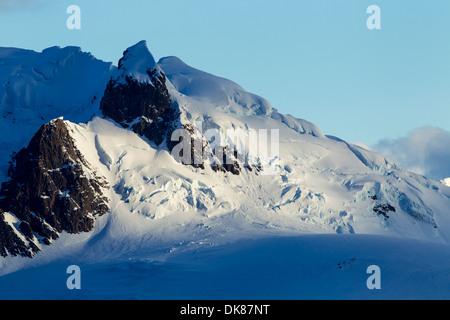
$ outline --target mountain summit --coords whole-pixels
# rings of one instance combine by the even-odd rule
[[[168,124],[174,116],[172,115],[170,110],[171,100],[166,85],[166,78],[164,74],[157,65],[152,55],[147,48],[145,40],[126,50],[119,62],[118,76],[111,79],[107,85],[106,89],[100,104],[100,108],[104,116],[110,118],[121,125],[125,128],[129,127],[137,133],[146,137],[157,145],[160,145],[165,139]]]
[[[159,73],[160,70],[156,63],[154,58],[147,46],[146,41],[141,41],[135,45],[130,47],[124,52],[123,57],[119,61],[118,66],[122,76],[129,77],[132,79],[142,83],[152,83],[149,73]]]

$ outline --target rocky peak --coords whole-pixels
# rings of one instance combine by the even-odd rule
[[[146,41],[140,41],[140,42],[124,51],[123,56],[119,61],[118,66],[119,68],[120,76],[125,77],[129,77],[142,83],[151,83],[152,81],[151,77],[148,73],[153,71],[159,75],[161,71],[154,58],[150,51],[148,49]]]
[[[119,75],[109,81],[100,105],[101,110],[104,116],[113,120],[125,128],[129,128],[138,134],[146,138],[157,146],[166,147],[170,152],[185,139],[189,140],[187,148],[191,150],[188,162],[180,161],[184,164],[200,168],[204,168],[203,162],[193,161],[202,158],[205,153],[212,153],[207,142],[192,124],[188,122],[176,102],[172,101],[168,87],[170,83],[165,74],[155,61],[147,46],[146,41],[142,41],[124,51],[123,57],[119,61]],[[211,156],[215,159],[211,165],[214,171],[232,172],[234,174],[239,174],[240,168],[236,161],[222,165],[222,157]],[[177,141],[172,141],[172,133],[178,129],[184,130],[189,137],[181,137]],[[174,157],[178,160],[187,156],[181,152]],[[235,158],[235,155],[224,149],[228,158]],[[196,145],[202,147],[198,150],[194,149]]]
[[[8,252],[13,255],[19,255],[31,256],[38,251],[40,244],[50,245],[51,241],[58,238],[60,232],[76,233],[92,231],[94,225],[95,217],[108,212],[107,198],[102,194],[102,189],[107,187],[104,178],[99,177],[86,161],[76,146],[64,121],[59,119],[42,126],[30,141],[29,145],[14,156],[9,172],[10,180],[2,184],[0,195],[0,230],[8,231],[6,238],[0,238],[0,254],[4,255]],[[7,222],[14,219],[15,223]],[[4,219],[8,215],[9,219]]]
[[[142,41],[137,44],[127,49],[119,62],[119,75],[109,81],[100,105],[100,108],[104,116],[113,120],[125,128],[130,128],[135,132],[153,142],[159,146],[164,140],[169,124],[175,117],[171,108],[171,99],[166,84],[166,78],[164,74],[157,65],[153,57],[147,48],[145,41]]]

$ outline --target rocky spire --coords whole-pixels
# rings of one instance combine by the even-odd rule
[[[101,102],[100,107],[103,115],[115,121],[125,128],[130,128],[139,135],[144,136],[149,140],[159,146],[164,141],[169,124],[175,117],[171,108],[171,102],[169,93],[166,84],[166,79],[165,75],[157,65],[152,55],[148,49],[144,40],[137,44],[127,49],[120,60],[119,65],[118,76],[112,78],[108,84]]]
[[[59,119],[42,126],[32,139],[28,146],[15,155],[9,171],[10,180],[3,184],[0,193],[0,248],[0,254],[5,256],[7,252],[13,255],[31,256],[38,251],[40,244],[48,245],[64,231],[71,233],[87,232],[93,229],[96,216],[103,215],[109,211],[107,198],[103,195],[102,190],[107,187],[104,178],[98,177],[77,148],[64,121]]]

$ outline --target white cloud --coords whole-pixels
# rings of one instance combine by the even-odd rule
[[[426,127],[418,128],[410,132],[407,136],[397,139],[384,139],[379,141],[373,148],[375,150],[383,154],[404,168],[409,170],[426,176],[430,178],[438,180],[450,177],[450,132],[439,128],[427,126]]]
[[[446,179],[440,181],[443,183],[443,184],[450,187],[450,178],[446,178]]]

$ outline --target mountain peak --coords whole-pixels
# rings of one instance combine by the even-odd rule
[[[166,129],[166,125],[169,120],[171,100],[166,84],[166,78],[164,73],[157,64],[152,55],[148,49],[146,41],[141,41],[126,50],[119,62],[119,74],[116,78],[112,78],[108,84],[100,103],[100,109],[105,116],[115,121],[125,128],[131,127],[134,132],[146,137],[157,145],[162,143]]]
[[[91,231],[94,227],[95,217],[109,212],[108,199],[102,195],[108,185],[104,177],[100,177],[87,161],[79,150],[68,126],[62,119],[55,119],[42,126],[31,140],[28,146],[16,154],[9,170],[10,180],[3,183],[0,192],[0,230],[4,234],[0,242],[0,255],[5,256],[9,254],[31,257],[40,250],[41,244],[50,245],[52,240],[56,240],[63,231],[72,234]]]
[[[146,42],[147,41],[143,40],[130,47],[124,51],[123,56],[119,61],[118,67],[124,76],[128,76],[140,82],[150,82],[149,73],[150,72],[156,69],[159,73],[160,70],[153,56],[149,50]]]

